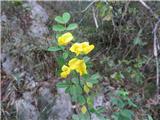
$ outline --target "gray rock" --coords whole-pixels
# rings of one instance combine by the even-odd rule
[[[100,106],[104,106],[104,101],[103,103],[104,97],[104,95],[100,95],[96,97],[94,101],[94,106],[95,108]]]
[[[31,103],[34,102],[33,95],[32,97],[32,92],[24,92],[23,94],[23,98],[27,101]]]
[[[0,17],[0,22],[7,22],[7,17],[3,12],[2,15]]]
[[[32,9],[31,10],[32,15],[31,13],[31,15],[32,19],[40,23],[46,23],[48,19],[48,16],[44,8],[43,8],[35,1],[29,1],[29,3]]]
[[[69,118],[71,116],[72,112],[72,106],[70,96],[64,92],[63,91],[65,90],[60,89],[62,90],[57,90],[60,91],[59,94],[59,95],[56,100],[55,106],[53,106],[52,111],[48,120],[67,120],[67,118]]]
[[[28,3],[31,7],[31,17],[33,21],[32,20],[32,25],[30,27],[28,31],[28,35],[29,35],[36,38],[41,38],[41,40],[44,36],[45,35],[49,33],[47,26],[45,24],[48,20],[48,16],[45,10],[46,9],[44,9],[35,1],[28,1]]]
[[[36,106],[34,106],[29,102],[23,99],[20,99],[16,101],[15,104],[16,109],[17,113],[17,116],[18,120],[38,120],[39,114],[38,110],[34,107]]]
[[[49,88],[42,87],[39,89],[39,93],[41,102],[41,107],[42,109],[49,104],[52,104],[54,101],[54,97]]]
[[[9,75],[13,73],[12,72],[14,68],[13,69],[14,65],[14,61],[12,57],[12,60],[9,56],[5,56],[4,54],[3,58],[4,56],[6,60],[2,62],[2,67],[5,72]]]
[[[39,40],[44,39],[44,35],[48,34],[48,31],[49,33],[47,26],[46,28],[45,24],[38,23],[37,21],[33,21],[31,26],[30,27],[29,32],[28,30],[28,35],[32,36],[30,37],[41,38],[41,39]]]

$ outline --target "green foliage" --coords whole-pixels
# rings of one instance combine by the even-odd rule
[[[78,26],[76,23],[72,23],[67,26],[66,30],[71,31],[69,30],[73,30],[79,27]]]
[[[143,46],[147,44],[146,42],[143,42],[141,38],[140,39],[142,32],[142,31],[141,29],[138,33],[138,35],[134,38],[133,43],[135,45],[139,46]]]
[[[57,16],[55,17],[55,21],[61,24],[65,24],[69,21],[71,17],[69,13],[65,12],[65,14],[64,12],[62,16]]]
[[[53,28],[54,31],[61,32],[66,30],[66,28],[62,25],[57,24],[59,25],[54,25]]]
[[[134,115],[134,112],[131,110],[127,109],[128,105],[129,106],[133,108],[137,108],[137,105],[133,103],[131,99],[130,99],[128,95],[130,94],[126,91],[124,90],[117,90],[117,91],[114,96],[115,97],[111,97],[111,102],[113,106],[113,109],[118,112],[115,112],[113,113],[112,118],[115,120],[132,120]]]
[[[125,78],[123,74],[120,72],[116,72],[112,74],[111,77],[112,78],[116,80],[123,80]]]
[[[101,17],[103,17],[103,21],[106,21],[104,20],[109,21],[111,20],[113,16],[112,12],[113,8],[112,6],[107,3],[109,2],[97,2],[96,6],[98,9]]]
[[[53,25],[52,30],[56,31],[57,32],[62,32],[74,30],[79,27],[78,26],[76,23],[72,23],[68,24],[69,20],[70,22],[71,15],[67,12],[65,12],[65,14],[64,12],[62,16],[57,16],[56,15],[55,20],[57,23],[56,25]]]
[[[134,114],[131,110],[123,109],[124,110],[120,110],[120,111],[113,114],[113,116],[112,116],[114,120],[133,120],[133,116]]]
[[[55,47],[50,47],[49,46],[48,51],[54,52],[64,50],[64,48],[59,46],[53,46]]]

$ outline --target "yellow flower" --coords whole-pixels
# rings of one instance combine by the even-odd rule
[[[84,54],[88,54],[90,52],[94,49],[94,45],[89,45],[89,42],[84,42],[82,43],[81,43]]]
[[[80,72],[80,76],[85,75],[83,74],[87,74],[86,65],[84,61],[85,60],[79,60],[80,64],[79,62],[79,65],[76,70],[79,74]]]
[[[71,71],[69,67],[65,65],[62,66],[62,71],[60,75],[61,75],[62,78],[66,78],[70,73]]]
[[[71,46],[70,51],[76,53],[77,57],[79,54],[87,54],[93,50],[94,49],[94,45],[89,45],[89,42],[84,42],[82,43],[76,43]]]
[[[87,109],[85,105],[83,105],[81,109],[81,111],[84,115],[87,111]]]
[[[80,43],[76,43],[72,45],[70,49],[70,51],[76,53],[77,57],[83,50],[82,51],[82,47]]]
[[[76,70],[76,72],[78,72],[81,76],[85,74],[87,74],[86,65],[84,61],[85,60],[76,59],[78,58],[74,58],[70,60],[68,64],[71,70]]]
[[[72,39],[73,41],[73,35],[69,32],[66,33],[62,35],[58,38],[58,45],[62,46],[63,44],[64,46],[67,45]]]
[[[68,64],[71,70],[75,70],[79,65],[80,63],[79,59],[75,58],[74,58],[70,60]]]

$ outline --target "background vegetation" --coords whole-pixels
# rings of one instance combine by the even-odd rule
[[[98,73],[93,76],[92,80],[99,81],[97,85],[91,90],[94,94],[93,101],[94,106],[100,111],[95,112],[98,118],[95,118],[93,114],[91,119],[128,120],[160,120],[160,96],[159,94],[157,78],[160,73],[158,72],[160,61],[160,36],[160,17],[160,2],[156,1],[151,2],[135,1],[103,1],[97,2],[93,1],[89,2],[72,1],[68,2],[63,1],[59,2],[53,1],[41,1],[37,2],[29,1],[1,1],[1,8],[1,79],[1,116],[2,120],[59,120],[72,120],[86,120],[84,114],[81,115],[80,110],[80,106],[71,101],[69,95],[56,88],[56,84],[61,81],[58,71],[59,69],[56,59],[59,54],[55,52],[50,52],[46,49],[55,44],[56,33],[52,27],[57,23],[54,19],[56,16],[61,15],[65,12],[69,12],[72,17],[71,22],[78,24],[78,28],[73,31],[72,32],[80,42],[87,41],[95,45],[95,48],[89,56],[91,62],[90,64],[92,68],[89,73]],[[157,49],[157,56],[155,56],[155,46]]]

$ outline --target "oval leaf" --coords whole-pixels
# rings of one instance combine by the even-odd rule
[[[62,24],[66,24],[65,23],[62,17],[61,16],[57,16],[56,18],[55,16],[55,21]]]
[[[60,50],[64,50],[63,49],[57,46],[53,47],[49,47],[48,50],[49,51],[55,52]]]
[[[54,25],[52,29],[55,31],[56,31],[60,32],[65,30],[65,27],[62,25]]]
[[[71,23],[73,24],[69,24],[67,28],[67,30],[73,30],[79,27],[78,26],[76,23]]]
[[[63,19],[64,23],[67,23],[70,19],[71,17],[69,13],[68,12],[64,12],[66,13],[63,13]]]
[[[60,82],[56,84],[56,87],[59,88],[65,88],[70,86],[68,83],[64,82]]]

